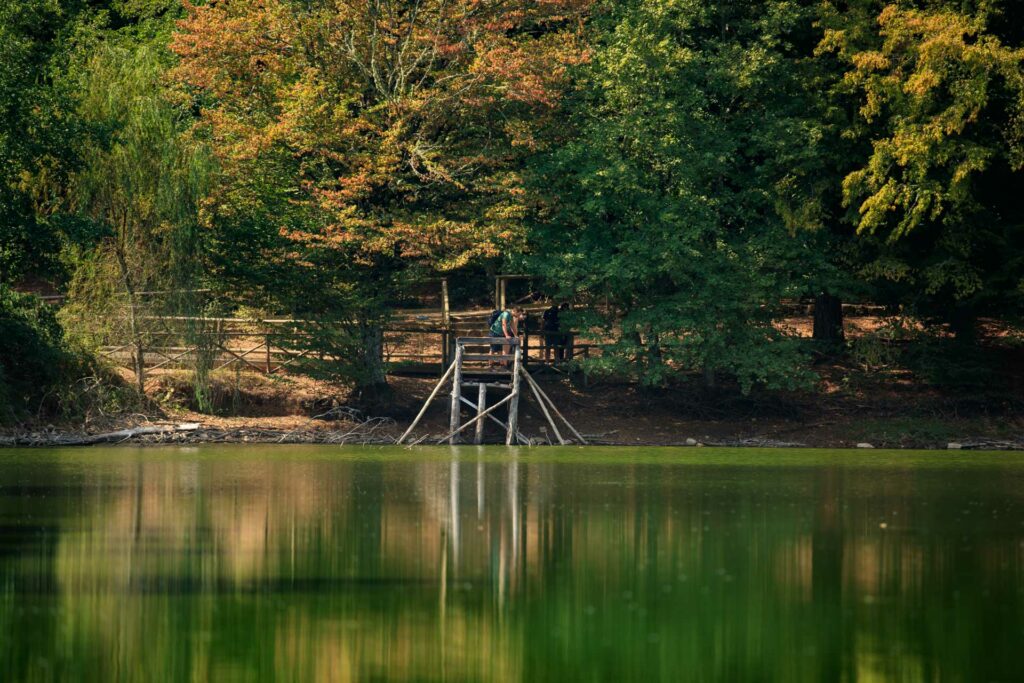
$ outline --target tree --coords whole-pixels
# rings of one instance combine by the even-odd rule
[[[802,241],[793,239],[782,217],[787,190],[808,167],[806,139],[810,136],[800,72],[809,47],[796,44],[810,29],[810,13],[791,2],[701,3],[686,1],[656,2],[639,0],[610,7],[607,27],[600,26],[592,62],[580,72],[581,92],[573,105],[576,134],[538,164],[538,188],[548,188],[532,237],[532,263],[567,295],[573,294],[608,310],[588,317],[616,339],[600,362],[637,374],[644,383],[659,384],[683,371],[702,370],[709,385],[720,372],[737,377],[742,386],[792,387],[806,382],[795,343],[776,326],[781,297],[800,293]]]
[[[854,99],[859,111],[845,136],[871,142],[868,152],[843,180],[843,193],[859,235],[873,255],[862,267],[863,275],[881,282],[892,298],[908,305],[912,311],[950,323],[960,337],[972,339],[978,314],[1019,315],[1024,282],[1020,277],[1024,244],[1024,214],[1013,190],[1020,187],[1024,158],[1024,50],[1004,41],[1021,39],[1020,32],[1004,22],[1004,12],[997,3],[979,2],[973,13],[964,12],[962,2],[937,2],[921,7],[873,2],[833,3],[823,20],[827,28],[820,50],[835,53],[846,69],[834,95]],[[1008,28],[1003,39],[990,30],[990,24]]]
[[[193,283],[196,271],[196,228],[198,204],[208,169],[204,149],[181,135],[189,122],[185,112],[166,98],[160,81],[165,65],[158,48],[109,35],[88,46],[87,57],[70,73],[77,81],[79,114],[92,133],[81,143],[82,167],[70,177],[66,210],[94,223],[97,242],[80,257],[71,288],[71,300],[65,315],[80,327],[90,327],[87,321],[99,319],[104,327],[124,321],[126,338],[133,348],[133,362],[139,393],[144,393],[147,334],[141,318],[150,308],[144,295],[146,291],[178,290]]]
[[[15,283],[26,277],[59,278],[63,272],[58,257],[61,246],[60,222],[49,220],[49,197],[39,192],[40,178],[58,184],[75,162],[72,141],[77,130],[68,93],[55,85],[52,78],[52,63],[62,49],[61,37],[83,8],[76,2],[59,4],[43,0],[10,0],[0,5],[0,283]]]
[[[387,302],[398,294],[403,283],[425,272],[453,269],[475,260],[492,258],[517,244],[523,203],[518,161],[539,143],[535,132],[555,111],[567,66],[580,59],[577,18],[587,3],[580,0],[488,2],[434,0],[387,2],[380,0],[294,2],[290,0],[246,0],[191,7],[172,45],[181,62],[172,74],[201,113],[195,134],[210,140],[221,168],[220,183],[208,202],[209,225],[226,250],[239,239],[262,247],[254,259],[253,278],[225,261],[224,268],[295,315],[330,321],[319,339],[337,347],[333,356],[360,360],[339,366],[369,396],[387,391],[378,350]],[[263,277],[268,268],[287,275],[271,288]]]

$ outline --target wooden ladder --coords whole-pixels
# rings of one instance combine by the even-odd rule
[[[471,426],[475,426],[473,443],[482,444],[484,434],[484,418],[490,419],[505,430],[505,443],[509,446],[520,443],[529,445],[534,443],[519,431],[519,402],[522,383],[525,379],[559,443],[565,446],[568,442],[562,436],[551,413],[557,415],[582,444],[588,443],[555,407],[552,401],[529,374],[523,365],[521,344],[519,338],[461,337],[456,339],[455,358],[429,396],[413,422],[397,441],[399,445],[407,439],[445,383],[451,378],[449,433],[437,442],[459,443],[461,433]],[[467,362],[503,363],[501,371],[495,372],[492,366],[472,381],[464,381]],[[499,345],[512,352],[496,354],[466,351],[475,347]],[[489,407],[487,403],[488,389],[504,390],[510,393]],[[476,416],[461,424],[461,404],[476,408]],[[503,422],[493,414],[498,408],[508,404],[508,422]],[[463,387],[477,387],[476,404],[462,394]],[[422,442],[425,436],[414,443]],[[498,380],[491,379],[498,374]]]

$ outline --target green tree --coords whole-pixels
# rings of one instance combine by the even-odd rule
[[[220,163],[219,181],[206,206],[222,272],[238,291],[261,296],[292,316],[316,320],[306,341],[331,357],[321,369],[354,383],[367,400],[388,393],[380,349],[389,303],[402,294],[403,284],[426,274],[492,258],[516,245],[522,212],[521,160],[537,143],[534,131],[555,112],[566,65],[579,58],[574,17],[589,3],[569,0],[492,3],[428,0],[405,2],[318,0],[312,2],[245,0],[192,7],[172,44],[181,61],[172,74],[202,114],[194,134],[208,138]]]
[[[25,277],[60,278],[62,269],[58,258],[62,240],[59,220],[51,220],[52,199],[39,188],[57,186],[75,160],[72,143],[78,130],[69,93],[53,84],[54,61],[61,55],[67,31],[82,11],[82,2],[58,3],[52,0],[11,0],[0,5],[0,282],[15,283]]]
[[[144,292],[185,290],[195,287],[201,270],[198,226],[198,204],[209,168],[203,146],[182,135],[190,123],[188,113],[166,97],[161,81],[168,60],[157,44],[101,33],[95,42],[85,42],[78,50],[81,62],[72,62],[71,78],[75,79],[79,115],[91,133],[80,143],[81,167],[69,179],[66,210],[93,224],[96,242],[79,255],[65,318],[83,332],[96,324],[124,339],[133,347],[133,362],[139,392],[144,392],[147,331],[142,319],[146,313],[162,312],[160,306],[154,307]]]
[[[583,318],[585,323],[597,323],[617,339],[600,362],[638,373],[642,382],[657,384],[678,373],[701,368],[709,384],[718,372],[737,377],[742,386],[794,387],[808,381],[795,342],[776,326],[781,298],[801,293],[805,242],[792,239],[786,221],[813,222],[813,216],[795,217],[791,193],[811,167],[807,142],[813,137],[803,81],[812,15],[798,2],[703,3],[688,0],[640,1],[616,4],[598,29],[592,60],[580,73],[582,86],[574,106],[576,134],[539,164],[538,184],[549,191],[537,210],[538,224],[532,235],[532,263],[563,290],[603,310]]]
[[[864,151],[842,181],[843,196],[862,244],[861,275],[879,284],[881,296],[927,318],[949,323],[961,338],[973,339],[977,317],[985,313],[1014,318],[1020,316],[1024,282],[1021,278],[1024,250],[1024,212],[1013,188],[1020,186],[1024,159],[1024,55],[1020,25],[1009,21],[1009,9],[996,2],[861,2],[826,3],[822,21],[827,29],[819,51],[836,56],[842,70],[832,93],[835,103],[852,103],[856,110],[843,137],[860,143]]]

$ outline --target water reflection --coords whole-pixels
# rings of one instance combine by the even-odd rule
[[[472,448],[451,459],[422,458],[404,450],[369,459],[312,449],[282,450],[114,451],[48,457],[39,451],[5,460],[0,487],[0,674],[4,680],[98,679],[183,680],[638,680],[671,679],[900,680],[947,679],[1010,680],[1017,677],[1016,654],[1024,640],[1024,459],[1008,459],[998,466],[906,467],[898,463],[848,468],[823,455],[781,467],[710,465],[698,461],[578,461],[482,457]]]

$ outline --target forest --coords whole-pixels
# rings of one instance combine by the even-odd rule
[[[189,399],[200,411],[213,412],[212,319],[274,316],[303,323],[296,344],[312,352],[294,370],[347,387],[368,403],[386,402],[392,390],[380,347],[393,313],[439,276],[455,281],[455,305],[489,307],[495,274],[528,273],[550,301],[571,303],[565,323],[597,340],[600,352],[579,362],[581,372],[652,391],[683,387],[761,397],[826,391],[823,366],[843,361],[890,381],[927,383],[959,394],[995,391],[1003,411],[1019,409],[1019,371],[1024,289],[1024,19],[1008,0],[4,0],[0,16],[0,423],[80,419],[89,411],[139,411],[147,399],[144,320],[157,315],[181,321],[179,344],[198,350],[189,356]],[[843,310],[854,304],[880,311],[878,326],[854,338],[844,329]],[[96,352],[112,340],[126,348],[134,373],[119,372]],[[799,334],[786,323],[795,305],[812,312],[814,333]]]

